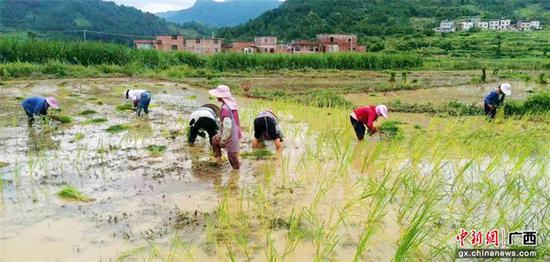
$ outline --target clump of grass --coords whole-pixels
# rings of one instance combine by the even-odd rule
[[[86,202],[91,201],[91,199],[77,189],[71,186],[64,186],[57,194],[58,196],[64,199]]]
[[[0,161],[0,168],[6,167],[8,164],[8,163]]]
[[[16,101],[22,101],[25,99],[23,97],[17,96],[15,98]]]
[[[50,115],[49,118],[60,122],[65,124],[66,123],[70,123],[72,122],[72,118],[70,116],[62,115]]]
[[[96,105],[104,105],[104,103],[100,100],[99,99],[96,103]]]
[[[126,104],[123,104],[116,106],[116,110],[119,111],[126,111],[133,110],[133,105],[129,103],[124,103]]]
[[[273,158],[274,154],[271,150],[263,149],[258,149],[260,150],[256,150],[249,152],[243,152],[241,155],[241,157],[246,158],[252,158],[258,160],[266,159],[270,159]]]
[[[106,122],[109,121],[105,118],[93,118],[95,119],[90,119],[85,121],[81,123],[83,125],[94,124]]]
[[[79,115],[85,116],[95,114],[97,114],[97,112],[93,110],[86,110],[82,111]]]
[[[82,140],[85,136],[84,133],[79,132],[75,134],[73,140],[75,142]]]
[[[390,139],[399,139],[403,138],[403,133],[400,127],[397,126],[401,123],[397,121],[384,121],[378,129]]]
[[[192,95],[187,98],[191,100],[196,100],[197,98],[197,96],[196,95]]]
[[[151,154],[149,155],[156,157],[162,155],[166,151],[167,147],[168,146],[162,145],[150,145],[144,148]]]
[[[115,133],[119,133],[127,130],[128,128],[128,126],[126,125],[119,124],[111,126],[106,129],[107,132],[110,133],[114,134]]]

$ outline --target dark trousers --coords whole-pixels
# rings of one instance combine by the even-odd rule
[[[143,110],[145,114],[148,114],[149,112],[148,108],[150,103],[151,97],[151,93],[149,92],[143,92],[142,94],[141,92],[140,98],[138,102],[137,109],[137,113],[139,117],[141,114],[141,110]]]
[[[496,106],[493,106],[493,109],[490,108],[488,104],[484,104],[484,109],[486,116],[487,116],[492,119],[494,119],[496,115],[496,108],[497,110]]]
[[[350,116],[350,120],[355,132],[358,139],[359,140],[363,140],[365,135],[366,128],[363,123],[360,122]]]
[[[199,117],[196,122],[194,122],[190,123],[190,131],[188,135],[188,142],[192,145],[195,141],[197,136],[204,136],[203,130],[207,132],[209,137],[210,144],[212,144],[212,139],[218,132],[218,127],[216,121],[210,118],[204,117]]]
[[[269,117],[259,117],[254,120],[254,137],[259,140],[276,140],[276,139],[280,138],[280,136],[277,132],[275,120]]]

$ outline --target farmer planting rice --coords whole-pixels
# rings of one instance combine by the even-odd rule
[[[240,169],[239,157],[240,141],[242,134],[238,112],[238,108],[236,100],[231,93],[229,87],[225,85],[220,85],[216,88],[209,91],[210,94],[218,99],[218,101],[222,103],[220,113],[221,129],[219,133],[213,137],[212,142],[214,154],[220,164],[221,160],[221,148],[226,148],[228,159],[233,169]]]
[[[51,107],[55,109],[59,109],[59,105],[57,99],[51,96],[46,98],[38,96],[30,97],[24,100],[21,104],[28,118],[29,126],[34,122],[34,117],[40,115],[47,116],[48,108]]]
[[[212,140],[214,136],[218,133],[219,127],[219,122],[217,121],[220,111],[220,109],[215,105],[210,104],[206,104],[195,110],[191,115],[189,124],[190,128],[188,138],[188,142],[193,145],[198,135],[199,136],[204,137],[205,135],[204,131],[208,132],[209,140],[210,144],[212,145]]]
[[[511,95],[511,85],[508,83],[504,83],[500,85],[496,88],[496,89],[492,91],[485,97],[484,102],[484,107],[485,113],[488,117],[492,119],[495,118],[496,112],[498,107],[502,105],[504,101],[506,95]]]
[[[260,112],[254,121],[254,132],[253,147],[258,148],[263,141],[269,140],[273,140],[277,150],[283,149],[282,138],[282,131],[280,126],[278,122],[278,118],[276,116],[270,109]]]
[[[145,114],[149,114],[149,109],[148,109],[151,98],[151,94],[149,91],[143,90],[126,90],[125,94],[126,98],[127,99],[131,100],[133,103],[134,109],[136,110],[138,117],[139,115],[140,117],[142,109]]]
[[[386,119],[388,118],[388,109],[385,105],[371,106],[365,106],[357,108],[351,113],[350,118],[351,123],[358,139],[363,141],[366,129],[365,126],[368,128],[368,134],[372,135],[378,132],[378,129],[373,125],[380,115]]]

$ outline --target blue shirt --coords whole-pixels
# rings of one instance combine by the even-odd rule
[[[492,91],[485,97],[484,102],[485,104],[494,105],[500,105],[500,104],[504,99],[505,95],[503,94],[501,98],[497,92],[498,91]]]
[[[22,105],[26,113],[30,115],[46,115],[49,106],[47,103],[46,99],[42,97],[29,97],[22,102]]]

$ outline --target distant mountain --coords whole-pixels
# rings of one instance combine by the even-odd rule
[[[180,32],[182,28],[166,21],[150,13],[145,13],[132,7],[120,6],[114,3],[100,0],[0,0],[0,32],[19,31],[32,31],[33,35],[49,38],[65,38],[82,39],[84,34],[80,30],[89,30],[86,35],[88,40],[102,40],[130,44],[134,38],[126,35],[152,36],[162,34],[170,34]],[[121,34],[117,36],[97,33],[92,31]]]
[[[278,0],[227,0],[223,2],[217,2],[213,0],[197,0],[191,8],[177,11],[172,11],[156,14],[159,16],[166,19],[168,21],[176,23],[197,22],[208,26],[215,27],[235,26],[246,22],[258,16],[267,11],[278,7],[282,3]]]
[[[314,38],[316,34],[325,32],[330,33],[355,33],[361,36],[405,35],[425,32],[428,33],[432,32],[431,28],[436,27],[441,20],[478,16],[484,19],[497,19],[506,17],[514,20],[521,19],[537,19],[542,21],[545,26],[550,26],[550,1],[536,0],[286,0],[281,6],[237,27],[220,29],[219,36],[228,39],[249,39],[257,35],[275,35],[284,40],[303,39]]]

